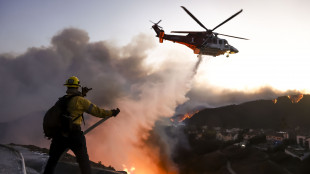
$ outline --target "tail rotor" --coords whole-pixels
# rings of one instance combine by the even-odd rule
[[[150,22],[154,24],[153,26],[157,26],[158,28],[162,29],[162,27],[158,25],[162,20],[160,20],[156,23],[150,20]],[[151,29],[152,29],[152,28],[151,27]]]

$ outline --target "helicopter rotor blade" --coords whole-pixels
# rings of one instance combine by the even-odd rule
[[[156,23],[150,20],[149,20],[151,23],[159,25],[158,24],[163,20],[160,20]]]
[[[217,26],[210,31],[213,31],[219,27],[227,22],[242,12],[243,11],[241,8],[241,10],[230,17],[223,22],[221,23]]]
[[[234,38],[246,40],[250,40],[249,39],[240,37],[233,36],[224,34],[216,33],[214,34],[219,35],[220,35]]]
[[[171,33],[206,33],[206,31],[171,31]]]
[[[156,24],[158,25],[162,20],[159,20]]]
[[[183,6],[181,6],[187,13],[189,15],[197,22],[200,26],[208,31],[209,31],[196,17]]]
[[[154,24],[153,26],[156,26],[160,29],[162,29],[162,27],[158,25],[162,20],[160,20],[156,23],[150,20],[149,21]],[[153,29],[152,27],[150,28]]]

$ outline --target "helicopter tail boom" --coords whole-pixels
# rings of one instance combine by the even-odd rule
[[[158,24],[161,20],[159,22],[155,23],[154,24],[152,27],[156,33],[157,35],[155,36],[159,38],[159,42],[162,43],[163,43],[163,39],[165,35],[164,31]]]

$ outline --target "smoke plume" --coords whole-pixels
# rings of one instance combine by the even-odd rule
[[[132,42],[123,47],[118,47],[106,41],[91,43],[88,35],[84,30],[69,28],[60,32],[51,39],[51,47],[29,48],[24,54],[16,56],[5,54],[0,54],[0,82],[2,86],[0,93],[2,97],[1,104],[0,122],[5,133],[1,135],[1,143],[11,143],[33,144],[47,147],[50,143],[43,138],[42,123],[44,112],[56,102],[58,98],[64,95],[65,88],[63,84],[67,78],[73,75],[78,76],[83,86],[84,84],[95,89],[87,95],[90,100],[101,107],[108,109],[119,107],[121,111],[118,117],[109,120],[87,136],[87,140],[90,158],[95,161],[101,161],[107,165],[111,165],[121,170],[122,166],[135,166],[137,173],[164,173],[168,171],[176,172],[176,169],[167,167],[170,162],[168,157],[164,165],[156,156],[160,156],[161,152],[153,150],[152,146],[140,142],[146,139],[156,120],[161,117],[169,117],[173,115],[176,107],[187,100],[185,94],[189,91],[195,62],[191,65],[185,62],[169,59],[163,63],[154,71],[150,65],[146,65],[145,61],[148,57],[147,52],[154,47],[154,40],[148,36],[141,34],[133,38]],[[98,119],[86,116],[87,127]]]

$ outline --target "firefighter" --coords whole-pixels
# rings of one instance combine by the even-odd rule
[[[44,171],[44,174],[53,174],[58,161],[64,151],[68,148],[72,150],[75,155],[80,168],[82,174],[91,174],[91,169],[86,144],[85,136],[81,130],[81,124],[83,120],[82,114],[85,112],[92,115],[97,117],[104,118],[108,117],[115,116],[120,112],[119,108],[108,110],[102,109],[97,106],[93,104],[88,100],[81,96],[81,92],[79,92],[80,82],[78,78],[72,75],[64,84],[67,88],[66,95],[76,95],[69,101],[67,109],[71,116],[73,121],[72,128],[68,134],[59,133],[57,136],[53,137],[51,142],[49,154],[49,158]]]

